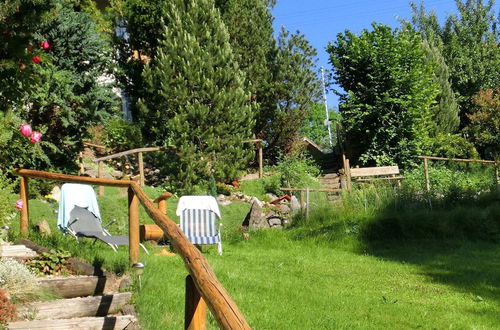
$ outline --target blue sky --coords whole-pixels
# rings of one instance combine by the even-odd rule
[[[408,0],[353,0],[349,1],[323,0],[278,0],[272,12],[275,18],[274,23],[275,31],[279,31],[282,25],[292,33],[299,29],[318,51],[318,65],[328,69],[332,69],[328,62],[328,55],[325,50],[328,42],[335,40],[337,34],[348,29],[359,34],[365,27],[369,29],[372,22],[383,23],[395,27],[399,26],[399,18],[407,19],[411,17],[410,5]],[[425,0],[424,3],[427,10],[435,10],[442,21],[448,14],[456,12],[455,0]],[[335,106],[338,101],[336,96],[329,92],[327,96],[329,108]],[[419,4],[419,0],[413,1]]]

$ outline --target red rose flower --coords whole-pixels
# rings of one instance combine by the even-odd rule
[[[33,63],[38,64],[42,63],[41,62],[41,60],[40,56],[36,56],[32,57],[32,59]]]

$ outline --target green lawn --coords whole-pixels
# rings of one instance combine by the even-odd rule
[[[218,256],[214,248],[206,249],[205,254],[218,277],[237,303],[252,327],[256,329],[378,329],[382,328],[465,329],[500,329],[500,245],[491,243],[462,241],[401,241],[367,245],[349,237],[340,242],[320,243],[318,239],[307,238],[304,228],[283,231],[271,230],[250,233],[250,239],[244,242],[236,229],[250,207],[242,203],[234,203],[223,209],[223,256]],[[184,282],[187,272],[180,257],[145,255],[141,250],[141,260],[146,266],[142,281],[142,290],[136,292],[134,299],[143,329],[179,329],[183,327],[184,304]],[[44,244],[59,246],[86,257],[91,261],[117,271],[125,271],[128,258],[125,246],[116,254],[100,243],[94,245],[89,242],[76,245],[74,241],[56,235]],[[112,214],[119,217],[119,227],[126,220],[125,197],[117,197],[117,190],[109,190],[111,195],[100,199],[102,212],[106,218]],[[36,202],[30,204],[32,219],[47,218],[54,224],[53,205]],[[176,199],[169,202],[169,215],[174,216]],[[209,316],[209,328],[217,328],[215,321]],[[146,217],[143,213],[141,220],[149,223]],[[150,190],[151,197],[159,192]],[[160,249],[150,248],[153,253]]]

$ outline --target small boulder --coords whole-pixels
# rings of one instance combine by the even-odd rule
[[[251,209],[245,218],[242,224],[242,226],[248,227],[250,229],[255,229],[268,228],[269,226],[267,222],[265,217],[262,214],[262,207],[255,200],[252,204],[252,208]]]
[[[41,234],[41,235],[46,237],[51,235],[51,230],[49,225],[47,221],[46,220],[42,220],[36,224],[37,231],[38,230]]]
[[[290,203],[292,212],[297,212],[299,211],[301,207],[299,202],[297,198],[294,196],[292,196],[291,199]]]

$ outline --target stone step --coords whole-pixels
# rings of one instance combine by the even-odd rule
[[[94,316],[105,316],[119,312],[131,299],[132,293],[127,292],[109,295],[85,297],[83,298],[62,299],[51,301],[39,302],[35,302],[23,305],[17,307],[17,313],[18,319],[40,320],[55,319],[67,319]]]
[[[44,320],[24,321],[12,322],[7,325],[7,329],[19,329],[42,330],[69,330],[76,329],[95,330],[99,329],[106,330],[122,330],[128,328],[132,328],[137,322],[136,316],[128,315],[121,316],[99,317],[90,317],[54,320]]]

